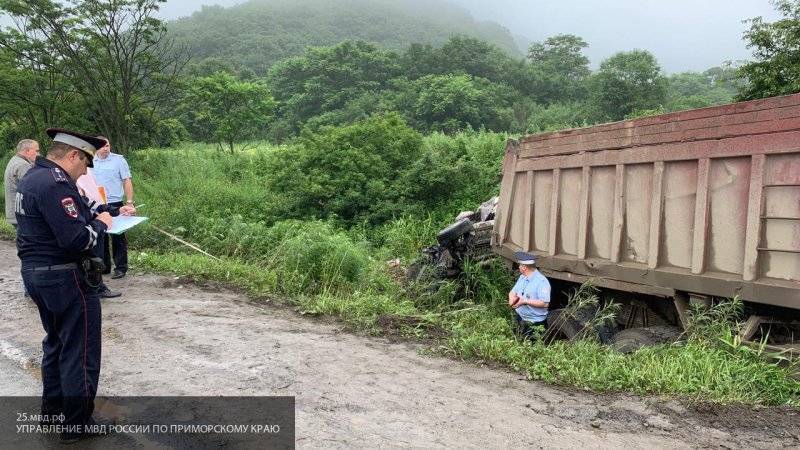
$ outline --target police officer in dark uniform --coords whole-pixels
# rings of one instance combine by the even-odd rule
[[[63,414],[63,425],[85,425],[94,423],[92,417],[100,370],[101,342],[101,309],[96,287],[102,267],[92,260],[93,250],[111,224],[113,215],[134,213],[133,207],[109,208],[104,205],[86,205],[74,182],[91,166],[95,151],[106,144],[105,140],[67,130],[52,128],[46,132],[54,140],[45,158],[38,156],[33,167],[20,182],[15,204],[16,217],[18,222],[17,247],[25,286],[38,308],[46,336],[43,341],[42,377],[43,385],[42,413],[46,416]],[[63,440],[77,440],[85,434],[62,435]]]

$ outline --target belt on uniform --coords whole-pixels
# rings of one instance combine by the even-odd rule
[[[65,264],[45,266],[36,267],[31,269],[26,270],[39,271],[65,270],[72,269],[77,269],[78,267],[77,263],[69,263]]]

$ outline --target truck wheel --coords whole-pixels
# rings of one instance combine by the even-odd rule
[[[674,326],[656,326],[645,328],[632,328],[620,331],[613,338],[613,348],[622,353],[630,353],[643,347],[667,343],[674,342],[681,336],[681,332],[679,328]]]
[[[445,246],[449,243],[459,238],[459,237],[472,230],[473,224],[469,219],[463,219],[450,225],[438,233],[437,237],[437,241],[440,245]]]
[[[573,318],[569,317],[564,313],[564,309],[556,309],[549,311],[547,319],[548,327],[545,335],[551,340],[560,335],[564,336],[568,340],[572,341],[582,329],[581,324]]]
[[[612,336],[616,333],[616,327],[605,324],[587,327],[589,321],[592,315],[584,311],[580,311],[569,317],[567,317],[564,309],[556,309],[550,311],[548,315],[548,329],[547,336],[551,338],[561,335],[572,341],[581,336],[588,337],[594,336],[601,344],[610,344],[612,340]]]

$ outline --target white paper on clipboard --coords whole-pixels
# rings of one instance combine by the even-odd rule
[[[107,230],[107,234],[117,235],[121,234],[134,227],[142,223],[148,219],[148,217],[138,216],[124,216],[120,215],[112,218],[112,227]]]

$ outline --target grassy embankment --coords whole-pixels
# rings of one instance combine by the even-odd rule
[[[573,343],[520,342],[513,336],[504,297],[514,278],[498,265],[484,270],[471,267],[461,287],[447,283],[434,293],[400,283],[401,272],[386,262],[398,257],[405,266],[460,209],[469,209],[494,192],[454,193],[454,204],[431,209],[428,215],[406,215],[379,225],[346,225],[335,217],[325,220],[283,220],[282,199],[266,189],[272,155],[285,155],[287,150],[264,144],[234,156],[199,145],[188,145],[178,149],[153,149],[137,152],[129,158],[136,176],[137,202],[147,204],[139,213],[151,217],[151,225],[144,225],[131,232],[132,267],[224,282],[244,289],[254,299],[268,298],[295,306],[303,313],[335,316],[358,330],[370,333],[399,332],[410,337],[436,337],[435,349],[448,356],[497,363],[524,374],[531,379],[601,391],[627,391],[643,394],[664,394],[705,401],[775,405],[800,404],[800,383],[792,379],[790,370],[769,362],[752,350],[738,344],[732,336],[736,325],[720,318],[700,327],[683,343],[647,348],[625,356],[589,340]],[[490,154],[502,155],[503,135],[471,133],[451,138],[438,135],[424,138],[425,147],[466,147],[494,178],[501,158],[486,158]],[[222,259],[218,262],[175,244],[153,229],[153,225],[175,233]],[[0,231],[4,236],[14,232],[4,225]],[[703,316],[696,323],[706,324]]]

